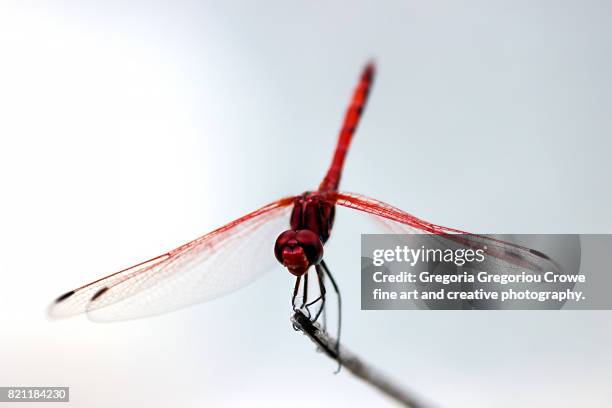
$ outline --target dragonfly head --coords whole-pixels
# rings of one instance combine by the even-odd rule
[[[288,230],[280,234],[276,241],[274,250],[277,260],[287,268],[292,275],[299,276],[305,274],[309,267],[317,264],[321,261],[323,254],[323,245],[318,235],[311,231],[306,229],[300,230]]]

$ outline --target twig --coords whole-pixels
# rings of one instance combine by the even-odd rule
[[[391,398],[405,406],[413,408],[424,408],[424,405],[418,402],[411,396],[400,386],[388,378],[342,345],[339,348],[339,354],[335,349],[335,340],[331,337],[316,324],[312,323],[301,311],[296,311],[292,317],[291,320],[295,328],[301,331],[305,334],[329,357],[335,360],[354,375],[373,386]]]

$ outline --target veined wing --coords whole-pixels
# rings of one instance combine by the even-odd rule
[[[110,275],[68,292],[58,298],[49,308],[49,315],[55,318],[66,317],[85,312],[94,320],[106,321],[131,319],[159,314],[216,298],[247,285],[271,269],[277,261],[272,253],[275,237],[288,227],[289,213],[294,197],[287,197],[267,205],[227,224],[205,235],[157,257]]]
[[[459,230],[434,224],[420,219],[395,207],[378,200],[353,193],[340,192],[328,195],[336,204],[380,217],[384,224],[388,224],[393,233],[420,233],[431,234],[442,246],[453,247],[463,247],[476,250],[481,249],[489,256],[488,263],[498,270],[522,268],[536,272],[553,271],[560,271],[561,267],[545,254],[539,251],[504,241],[484,235],[473,234]]]

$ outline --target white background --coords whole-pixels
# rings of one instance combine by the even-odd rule
[[[475,232],[532,233],[608,233],[612,231],[610,175],[612,10],[609,2],[301,2],[8,2],[0,6],[0,174],[1,186],[0,385],[70,385],[73,407],[183,406],[383,406],[390,402],[345,372],[333,376],[335,366],[289,326],[289,299],[293,281],[280,267],[255,284],[224,299],[159,317],[123,323],[95,324],[82,317],[64,321],[48,321],[44,310],[52,299],[64,291],[177,246],[278,197],[316,187],[329,162],[344,109],[363,63],[374,56],[380,71],[366,113],[348,157],[342,188],[376,197],[433,222]],[[501,312],[361,311],[359,301],[359,236],[364,224],[342,209],[325,255],[343,290],[345,305],[343,340],[352,348],[428,400],[442,407],[611,406],[612,316],[607,312]]]

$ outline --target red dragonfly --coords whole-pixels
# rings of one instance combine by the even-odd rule
[[[375,73],[374,63],[369,63],[364,68],[347,110],[330,167],[318,189],[279,199],[173,250],[70,291],[57,298],[48,310],[51,317],[66,317],[85,312],[94,320],[122,320],[159,314],[216,298],[243,287],[273,268],[276,262],[282,264],[296,279],[292,300],[293,309],[302,309],[320,301],[320,308],[311,320],[316,321],[323,309],[326,295],[324,277],[328,277],[339,296],[338,288],[324,260],[324,246],[331,234],[336,207],[340,206],[367,213],[388,224],[396,232],[413,232],[426,233],[471,248],[484,248],[487,254],[515,265],[543,269],[545,263],[554,263],[548,257],[540,252],[514,244],[429,223],[383,202],[357,194],[339,192],[338,188],[347,151],[366,104]],[[308,274],[313,268],[316,273],[320,292],[317,298],[308,303]],[[301,304],[295,304],[300,285],[303,289]]]

